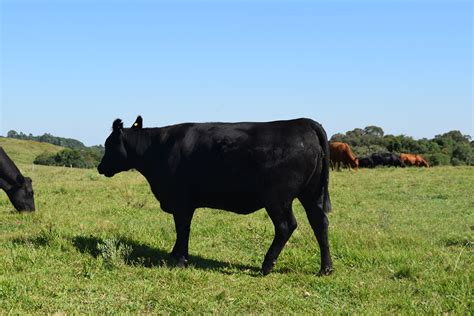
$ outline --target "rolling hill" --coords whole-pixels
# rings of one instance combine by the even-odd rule
[[[65,148],[47,143],[33,141],[27,140],[22,140],[10,138],[0,137],[0,146],[5,150],[12,160],[16,163],[21,163],[30,164],[34,162],[35,157],[42,153],[48,153],[53,154],[58,152]]]

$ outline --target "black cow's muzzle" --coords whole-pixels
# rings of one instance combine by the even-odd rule
[[[97,168],[98,173],[102,175],[104,174],[104,172],[103,168],[101,164],[99,164]]]
[[[111,177],[116,173],[108,171],[104,170],[104,169],[100,164],[97,169],[99,174],[103,175],[107,177]]]
[[[34,212],[35,210],[34,206],[33,208],[26,207],[24,208],[23,208],[19,210],[18,211],[22,213]]]

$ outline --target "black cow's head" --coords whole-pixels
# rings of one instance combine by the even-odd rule
[[[32,182],[31,178],[27,177],[23,177],[22,175],[17,175],[16,182],[12,185],[8,185],[5,190],[10,200],[14,206],[16,210],[21,211],[34,211],[35,209],[34,194],[32,186]]]
[[[132,167],[124,140],[124,132],[123,123],[120,119],[116,119],[113,123],[112,132],[106,140],[105,145],[105,153],[98,167],[98,172],[108,177],[111,177],[117,173],[124,171],[130,170]],[[142,118],[139,116],[131,128],[142,128]]]

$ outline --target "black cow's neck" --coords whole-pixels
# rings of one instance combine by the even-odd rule
[[[129,129],[124,131],[124,141],[127,152],[128,159],[131,165],[130,167],[135,169],[142,173],[145,171],[146,165],[146,158],[147,152],[149,152],[153,144],[156,144],[160,142],[160,136],[161,136],[159,128],[148,128],[146,129]]]
[[[3,191],[8,192],[12,187],[13,186],[6,181],[4,179],[0,178],[0,189],[5,190]]]
[[[11,186],[12,185],[16,185],[18,176],[21,175],[20,171],[14,163],[8,156],[2,148],[0,146],[0,179],[1,179]]]

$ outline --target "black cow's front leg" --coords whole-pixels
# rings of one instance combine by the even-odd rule
[[[171,253],[171,256],[177,260],[177,267],[186,267],[188,260],[188,248],[190,229],[191,222],[194,211],[178,212],[173,214],[174,218],[176,233],[177,236],[175,244]]]

